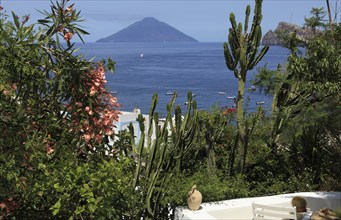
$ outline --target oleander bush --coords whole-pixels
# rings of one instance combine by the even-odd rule
[[[106,91],[105,68],[113,69],[114,63],[110,60],[97,63],[88,61],[82,57],[74,54],[75,49],[72,41],[73,37],[88,33],[78,27],[79,13],[66,1],[52,3],[51,12],[45,12],[45,18],[32,25],[27,25],[29,16],[20,17],[13,12],[9,17],[2,7],[0,11],[0,127],[1,138],[0,143],[0,217],[26,219],[75,218],[91,217],[104,218],[118,218],[127,208],[124,198],[131,197],[132,190],[126,190],[129,186],[131,171],[134,164],[129,158],[119,158],[117,154],[109,158],[107,154],[112,153],[112,149],[108,144],[108,138],[113,135],[113,123],[119,115],[117,100]]]
[[[175,206],[186,206],[187,194],[194,184],[202,194],[204,202],[215,202],[222,200],[254,196],[270,195],[296,191],[341,190],[341,142],[340,138],[341,110],[340,102],[341,62],[340,38],[341,24],[334,24],[334,31],[327,30],[309,41],[304,55],[299,55],[296,45],[290,45],[291,53],[288,57],[287,66],[276,71],[260,70],[255,84],[275,97],[272,112],[266,112],[261,108],[252,113],[244,112],[242,123],[248,126],[247,148],[238,148],[238,130],[236,126],[236,108],[222,109],[214,107],[209,111],[188,110],[188,122],[179,115],[172,139],[164,129],[158,146],[168,146],[168,151],[156,150],[154,155],[149,148],[137,155],[129,130],[113,135],[113,123],[119,116],[119,105],[116,99],[107,92],[105,75],[107,70],[114,70],[114,62],[110,59],[97,62],[88,61],[81,55],[76,55],[73,39],[88,33],[77,24],[82,20],[79,13],[67,0],[51,2],[51,12],[43,11],[44,18],[35,24],[27,25],[29,16],[20,17],[13,12],[9,15],[0,6],[0,206],[0,219],[141,219],[165,219],[173,217]],[[107,143],[115,135],[120,138],[112,146]],[[184,150],[180,154],[174,146]],[[153,120],[159,116],[153,113]],[[243,176],[237,173],[243,169]]]

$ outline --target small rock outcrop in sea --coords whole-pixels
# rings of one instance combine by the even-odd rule
[[[100,39],[96,42],[198,42],[197,40],[183,33],[171,26],[152,17],[147,17],[117,32],[116,33],[105,38]]]
[[[306,28],[298,26],[299,25],[292,24],[285,22],[280,22],[275,30],[276,31],[269,30],[264,36],[262,40],[262,44],[265,45],[276,45],[283,46],[284,44],[283,36],[287,36],[291,33],[295,32],[298,39],[303,42],[307,42],[309,39],[314,34],[311,28]]]

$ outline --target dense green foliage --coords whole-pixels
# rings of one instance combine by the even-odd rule
[[[168,113],[163,125],[155,111],[157,95],[153,98],[148,120],[139,115],[138,120],[143,138],[135,144],[133,129],[113,134],[113,123],[119,115],[117,100],[105,90],[105,68],[112,69],[114,64],[111,60],[98,63],[91,62],[74,53],[73,36],[88,33],[78,27],[79,13],[65,0],[52,4],[51,12],[43,12],[45,18],[32,25],[27,25],[27,16],[20,18],[13,13],[10,17],[0,10],[0,212],[0,218],[27,219],[141,219],[160,219],[171,218],[175,207],[186,205],[187,194],[194,184],[202,194],[204,203],[228,199],[302,191],[329,190],[341,190],[341,118],[340,93],[341,71],[341,24],[333,24],[333,30],[326,30],[315,35],[306,45],[303,53],[299,53],[295,39],[290,37],[290,53],[285,68],[279,66],[277,70],[260,69],[255,77],[254,84],[261,91],[273,96],[273,106],[271,112],[266,112],[261,107],[255,112],[243,112],[242,122],[235,109],[222,109],[215,107],[208,111],[199,111],[189,92],[187,110],[183,111],[172,101],[167,107]],[[236,26],[232,15],[232,27],[229,40],[231,48],[225,46],[225,53],[236,61],[236,48],[233,42],[237,30],[250,52],[244,51],[244,55],[253,54],[251,65],[260,60],[263,55],[256,56],[259,39],[249,38],[243,35],[241,28]],[[240,122],[247,126],[247,151],[237,149],[241,130],[237,127]],[[239,79],[246,76],[246,68],[241,78],[236,62],[229,63]],[[256,18],[253,30],[259,34],[260,18]],[[107,143],[114,134],[119,138],[112,146]],[[243,170],[242,175],[236,174],[235,170]],[[245,15],[251,14],[249,6]]]
[[[275,155],[288,156],[287,162],[296,176],[301,175],[302,169],[305,173],[309,173],[309,177],[311,184],[319,188],[328,189],[340,189],[340,174],[341,176],[340,163],[340,113],[341,59],[341,50],[339,38],[340,34],[340,24],[335,26],[334,32],[327,30],[316,35],[306,43],[305,51],[300,53],[295,44],[290,45],[291,52],[285,69],[278,68],[275,72],[262,68],[258,75],[256,76],[255,85],[260,86],[266,92],[273,94],[274,99],[270,124],[272,127],[270,132],[271,136],[267,136],[267,144]],[[294,39],[290,42],[298,42]],[[295,38],[295,34],[290,37]],[[280,150],[282,147],[286,151]]]

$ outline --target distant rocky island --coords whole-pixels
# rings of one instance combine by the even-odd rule
[[[183,33],[171,26],[152,17],[146,17],[140,21],[136,22],[129,26],[107,37],[98,40],[97,42],[198,42],[197,40]]]
[[[269,30],[264,36],[262,40],[262,44],[265,45],[274,45],[283,46],[284,44],[283,35],[287,35],[293,32],[296,32],[296,37],[303,42],[306,42],[313,34],[313,33],[312,29],[308,28],[304,28],[297,25],[286,22],[280,22],[275,30],[276,31]]]

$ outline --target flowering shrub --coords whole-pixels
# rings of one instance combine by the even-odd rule
[[[92,140],[96,140],[98,142],[102,142],[104,135],[112,136],[114,126],[113,122],[117,121],[119,112],[115,109],[119,107],[119,105],[116,98],[106,91],[104,87],[106,83],[105,76],[105,70],[103,64],[101,63],[97,66],[92,68],[88,73],[82,85],[84,92],[74,97],[67,106],[67,110],[71,115],[72,125],[69,131],[81,131],[83,139],[88,143]],[[91,100],[90,105],[83,105],[83,103],[87,103]]]
[[[46,17],[38,21],[38,24],[27,25],[29,16],[20,17],[13,13],[11,18],[4,13],[5,9],[1,8],[0,29],[0,153],[0,219],[13,217],[35,219],[40,218],[47,219],[54,215],[60,218],[92,214],[101,203],[97,197],[108,195],[99,190],[103,187],[89,189],[87,193],[91,193],[95,195],[82,194],[83,182],[76,182],[71,186],[66,188],[65,181],[66,175],[76,176],[80,180],[80,175],[89,172],[89,176],[84,177],[82,181],[87,182],[96,181],[96,167],[105,166],[107,170],[116,163],[115,158],[97,157],[97,152],[103,152],[107,147],[108,136],[113,136],[113,122],[118,119],[119,107],[116,98],[106,91],[105,87],[106,83],[105,76],[106,68],[112,70],[114,64],[110,59],[106,66],[104,62],[95,63],[85,60],[80,56],[75,56],[72,40],[76,36],[80,37],[87,32],[79,28],[77,23],[81,20],[77,11],[73,8],[73,4],[68,7],[68,0],[62,0],[51,5],[51,12],[44,12]],[[100,183],[110,186],[108,182],[116,173],[104,176]],[[98,199],[97,203],[92,202],[93,196]],[[59,42],[65,40],[67,47]],[[70,199],[65,199],[71,194],[75,195]],[[129,177],[129,172],[121,175]],[[59,198],[65,198],[61,204]],[[81,174],[77,175],[78,170],[82,170]],[[81,166],[85,161],[89,164]],[[63,186],[58,189],[57,184]],[[88,198],[83,201],[81,197]],[[127,182],[121,183],[127,186]],[[111,195],[117,195],[111,191]]]

